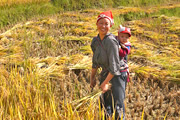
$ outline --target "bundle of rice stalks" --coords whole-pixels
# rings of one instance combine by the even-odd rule
[[[95,104],[97,101],[97,100],[102,93],[102,91],[101,90],[97,90],[88,95],[80,99],[72,101],[71,103],[73,107],[74,111],[81,112],[79,113],[86,112],[89,108],[89,107],[93,108],[93,104],[94,106]]]
[[[12,32],[17,29],[22,28],[24,26],[22,24],[18,24],[16,25],[10,29],[5,32],[1,34],[0,33],[0,38],[7,37],[11,38],[12,36]]]
[[[50,64],[47,68],[39,69],[37,71],[38,76],[42,79],[49,78],[62,78],[60,77],[64,76],[64,70],[63,72],[64,68],[63,66],[57,66],[56,63],[51,63],[53,64]]]
[[[80,47],[80,51],[84,54],[92,54],[92,51],[90,46],[88,45],[89,46],[84,46]]]
[[[69,66],[67,67],[72,70],[73,69],[90,69],[91,67],[92,62],[91,61],[90,57],[81,55],[77,56],[79,55],[77,55],[72,58],[71,59],[71,63],[75,63]]]

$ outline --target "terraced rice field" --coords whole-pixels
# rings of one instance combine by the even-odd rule
[[[0,33],[0,77],[1,81],[0,88],[1,93],[0,98],[0,115],[2,119],[87,119],[93,119],[97,120],[102,117],[99,108],[98,100],[99,90],[98,85],[92,94],[89,86],[92,52],[90,48],[90,44],[93,37],[97,35],[96,26],[96,19],[98,14],[104,10],[88,9],[74,12],[65,12],[54,15],[41,18],[35,18],[30,21],[19,23],[7,29]],[[154,14],[163,9],[172,10],[180,7],[180,4],[169,5],[149,8],[123,7],[112,9],[115,20],[115,24],[112,28],[111,32],[117,36],[118,25],[123,23],[123,25],[131,28],[132,34],[131,40],[132,46],[132,50],[129,56],[129,60],[131,80],[127,85],[125,102],[126,108],[126,120],[140,120],[142,117],[146,120],[159,120],[163,119],[174,120],[179,120],[180,116],[180,46],[179,42],[180,34],[180,20],[179,16],[172,16],[160,15]]]

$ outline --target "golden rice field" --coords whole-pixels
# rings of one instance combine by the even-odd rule
[[[96,26],[96,21],[97,15],[106,9],[87,9],[85,10],[59,13],[59,14],[46,16],[39,18],[34,18],[28,21],[20,22],[12,27],[2,29],[0,33],[0,91],[0,119],[24,120],[28,119],[41,120],[75,120],[99,120],[104,119],[104,113],[100,110],[99,103],[99,98],[101,91],[97,85],[92,93],[89,86],[92,52],[90,48],[90,44],[93,37],[97,35]],[[180,120],[180,46],[179,42],[180,34],[180,18],[176,16],[169,17],[165,15],[157,15],[147,16],[158,11],[162,9],[171,9],[180,7],[180,4],[167,5],[148,8],[125,7],[115,8],[111,9],[115,19],[115,24],[112,28],[111,32],[117,36],[118,25],[121,23],[121,15],[126,19],[123,25],[131,28],[132,36],[130,40],[132,45],[131,55],[129,55],[130,75],[131,79],[127,86],[125,103],[126,109],[126,120]],[[129,20],[136,14],[144,14],[148,17],[143,17],[139,19]]]

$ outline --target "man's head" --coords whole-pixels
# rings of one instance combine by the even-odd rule
[[[97,19],[96,25],[98,22],[98,21],[104,18],[107,18],[110,22],[111,27],[114,23],[114,20],[112,14],[112,12],[111,11],[108,11],[100,13]]]

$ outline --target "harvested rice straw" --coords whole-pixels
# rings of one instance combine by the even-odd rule
[[[73,101],[71,102],[73,103],[71,103],[73,107],[74,105],[74,109],[77,110],[81,108],[83,108],[83,106],[86,106],[87,108],[87,104],[90,103],[95,103],[96,101],[102,93],[102,91],[100,90],[98,90],[91,93],[91,94],[80,99]]]
[[[77,110],[83,107],[84,106],[85,106],[89,103],[95,103],[98,98],[103,96],[100,95],[102,95],[102,91],[100,90],[94,91],[94,93],[92,88],[91,92],[93,92],[89,95],[82,98],[78,100],[73,101],[71,104],[74,106],[75,106],[75,110]],[[109,89],[110,89],[112,85],[109,83]]]

